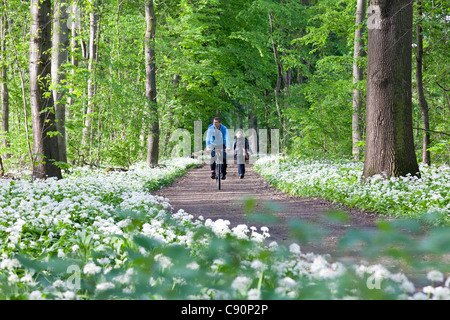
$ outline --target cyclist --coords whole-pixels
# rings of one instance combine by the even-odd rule
[[[228,130],[225,126],[221,124],[221,117],[215,117],[212,124],[208,127],[206,139],[206,149],[208,152],[211,151],[211,178],[214,179],[216,178],[216,174],[215,170],[216,166],[216,151],[223,151],[222,153],[223,157],[221,163],[221,179],[224,180],[226,179],[227,162],[226,161],[226,152],[230,150],[231,145]]]
[[[245,174],[245,164],[249,159],[249,153],[253,155],[253,153],[250,147],[249,142],[247,138],[243,136],[243,131],[242,129],[238,129],[236,133],[236,135],[234,139],[234,156],[235,160],[237,160],[239,176],[240,179],[243,179]]]

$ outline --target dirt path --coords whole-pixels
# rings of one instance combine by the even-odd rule
[[[208,164],[190,170],[187,174],[170,185],[156,192],[157,194],[168,198],[175,211],[182,209],[196,217],[202,216],[205,218],[230,220],[230,228],[242,224],[259,227],[268,226],[271,237],[267,240],[288,243],[295,241],[300,244],[303,252],[326,253],[332,254],[338,239],[348,230],[352,228],[372,228],[377,218],[376,215],[343,208],[348,214],[349,220],[338,225],[323,221],[323,217],[332,210],[336,210],[336,206],[323,199],[294,197],[278,191],[254,171],[250,165],[246,165],[246,174],[244,179],[239,180],[236,165],[229,165],[227,178],[222,184],[222,190],[217,190],[216,182],[210,178],[210,172]],[[294,219],[300,219],[305,222],[314,224],[326,234],[319,242],[309,238],[305,241],[303,235],[312,233],[313,228],[298,226],[296,234],[292,234],[290,226],[295,225]],[[255,206],[252,212],[271,212],[276,221],[271,223],[259,223],[252,219],[255,215],[249,214],[244,203],[251,204],[245,199],[253,199]]]

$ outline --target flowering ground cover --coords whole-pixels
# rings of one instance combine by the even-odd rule
[[[450,167],[446,166],[437,167],[420,166],[421,177],[411,176],[395,178],[388,178],[378,175],[366,179],[366,183],[361,183],[363,168],[363,163],[343,160],[334,162],[296,159],[277,157],[268,157],[255,162],[255,169],[274,186],[293,195],[309,197],[321,197],[334,202],[343,204],[349,207],[355,207],[398,217],[416,218],[437,225],[450,225]]]
[[[127,172],[106,172],[77,169],[63,180],[32,181],[26,180],[0,180],[0,299],[307,299],[409,299],[448,299],[450,280],[439,270],[428,270],[429,285],[419,289],[403,273],[390,271],[386,265],[362,263],[353,265],[333,260],[331,256],[302,252],[300,244],[281,245],[270,241],[270,229],[266,227],[258,229],[243,224],[231,229],[227,220],[195,219],[185,211],[172,212],[170,203],[164,198],[152,195],[150,191],[171,181],[199,162],[191,159],[174,159],[166,162],[166,167],[149,168],[144,165],[136,165]]]

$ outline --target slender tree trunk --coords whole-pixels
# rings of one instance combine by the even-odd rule
[[[368,39],[367,104],[366,127],[366,149],[363,176],[367,178],[376,174],[384,174],[391,176],[420,175],[414,147],[412,124],[411,70],[412,62],[412,36],[413,0],[395,0],[389,1],[369,0]]]
[[[243,124],[244,110],[244,106],[241,102],[239,105],[238,114],[238,128],[244,129],[243,128]]]
[[[416,81],[417,89],[418,101],[422,116],[422,120],[424,132],[423,131],[422,156],[422,162],[425,164],[430,165],[431,163],[430,151],[428,149],[430,143],[429,120],[429,114],[428,105],[424,94],[423,83],[423,37],[422,32],[423,30],[421,22],[422,16],[422,2],[419,0],[417,1],[418,17],[419,15],[418,22],[416,28],[416,39],[417,43],[416,54]]]
[[[148,141],[147,164],[150,166],[158,163],[159,153],[159,135],[160,135],[158,111],[157,104],[155,54],[155,40],[156,18],[154,8],[153,0],[146,0],[145,5],[146,28],[145,39],[145,50],[146,72],[146,96],[148,101],[150,120],[150,127]]]
[[[34,165],[33,168],[33,178],[40,179],[51,177],[62,178],[61,171],[52,161],[59,161],[58,141],[57,137],[53,134],[56,130],[54,104],[53,97],[50,91],[51,75],[50,51],[51,47],[51,0],[31,0],[31,15],[32,21],[30,31],[30,56],[29,60],[30,76],[30,101],[32,116],[33,140]]]
[[[90,75],[88,81],[88,105],[86,113],[84,129],[83,130],[83,145],[88,147],[88,154],[91,155],[91,149],[90,145],[92,142],[93,118],[95,106],[94,102],[95,90],[95,67],[97,47],[98,43],[97,44],[98,36],[97,38],[98,28],[98,1],[93,1],[93,10],[90,14],[90,26],[89,49],[89,58],[88,69]]]
[[[363,80],[363,70],[360,66],[360,60],[365,54],[363,49],[364,43],[363,37],[364,31],[364,27],[363,22],[365,18],[367,2],[366,0],[358,0],[355,23],[359,27],[355,30],[354,47],[353,76],[353,80],[354,86],[362,80]],[[359,89],[355,88],[353,91],[352,125],[352,152],[354,160],[359,160],[361,157],[361,148],[359,145],[362,139],[361,126],[361,112],[363,101],[362,95]]]
[[[62,64],[66,62],[68,58],[69,36],[69,31],[67,25],[67,0],[60,0],[55,2],[53,33],[52,68],[52,80],[57,89],[53,89],[53,96],[55,104],[55,108],[56,128],[59,133],[57,137],[58,139],[59,155],[60,161],[67,162],[66,142],[65,121],[66,106],[62,100],[64,95],[63,90],[59,88],[63,83],[66,78],[65,72],[60,69]]]
[[[101,148],[101,141],[102,133],[101,128],[102,130],[101,119],[101,107],[99,104],[98,111],[97,132],[98,133],[97,138],[97,151],[96,162],[96,166],[99,167],[100,165],[100,158],[101,152],[100,154]]]
[[[270,29],[270,35],[272,47],[273,55],[274,53],[274,58],[277,68],[277,80],[274,91],[276,104],[277,108],[277,112],[280,119],[281,121],[281,113],[280,108],[277,101],[278,95],[281,90],[282,78],[282,68],[279,57],[277,47],[273,38],[274,28],[272,19],[272,15],[270,12],[268,15],[269,19]]]
[[[283,138],[282,143],[284,148],[286,140],[286,130],[284,126],[284,116],[281,109],[279,102],[279,94],[281,90],[284,78],[283,75],[283,67],[280,60],[278,51],[277,46],[275,42],[273,37],[274,29],[272,15],[270,12],[268,15],[269,19],[270,31],[270,36],[274,58],[277,68],[277,80],[274,91],[275,103],[281,127]]]
[[[270,111],[270,107],[268,103],[268,93],[267,89],[264,89],[264,97],[265,117],[265,121],[266,127],[269,127],[269,119],[271,118]],[[271,146],[271,139],[272,141],[271,134],[271,130],[269,130],[267,134],[267,140],[266,142],[267,146]],[[257,153],[259,153],[260,152],[259,145],[258,143],[257,148]],[[266,150],[267,153],[270,150]]]
[[[75,23],[72,24],[71,35],[71,41],[70,39],[71,45],[70,44],[71,52],[71,60],[72,68],[71,72],[72,78],[72,80],[75,74],[75,68],[78,67],[78,61],[76,55],[78,48],[76,37],[77,37],[77,28],[75,24]],[[66,109],[66,116],[70,114],[67,110],[70,110],[74,103],[74,99],[73,95],[74,91],[74,83],[71,83],[69,90],[69,96],[67,100],[68,109]]]
[[[14,61],[17,67],[20,79],[23,105],[25,124],[25,129],[26,139],[28,150],[30,163],[32,167],[34,162],[33,159],[33,154],[31,149],[28,120],[28,115],[27,98],[25,84],[25,78],[24,71],[21,66],[18,60],[18,53],[17,48],[13,40],[12,42],[12,46],[14,53]],[[5,0],[5,15],[6,21],[10,21],[7,14],[7,3]],[[14,38],[13,37],[9,28],[8,31],[10,38]]]
[[[9,131],[9,97],[7,79],[7,67],[5,61],[6,46],[5,42],[6,38],[7,22],[6,15],[2,12],[0,16],[0,75],[0,87],[2,120],[0,129],[4,135],[2,139],[2,145],[5,149],[9,147],[9,143],[8,139],[6,135]],[[8,154],[4,154],[3,157],[8,159],[9,155]],[[6,10],[6,8],[3,9]]]
[[[170,155],[171,151],[171,146],[170,142],[171,134],[177,127],[179,122],[174,113],[174,106],[171,104],[168,108],[165,116],[168,121],[165,126],[165,131],[162,136],[160,132],[160,140],[163,140],[163,145],[160,152],[165,155]],[[176,73],[173,77],[172,82],[172,88],[174,93],[172,99],[177,102],[178,96],[179,85],[180,79],[180,75]],[[161,137],[164,136],[164,140],[163,137]]]

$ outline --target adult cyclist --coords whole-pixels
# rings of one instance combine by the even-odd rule
[[[221,124],[221,117],[215,117],[212,124],[208,127],[206,139],[206,149],[208,152],[211,151],[211,178],[214,179],[216,178],[216,151],[220,151],[218,153],[223,155],[223,159],[220,159],[222,164],[220,169],[221,175],[220,179],[225,180],[226,178],[227,163],[226,160],[226,152],[230,150],[231,143],[227,128]]]

